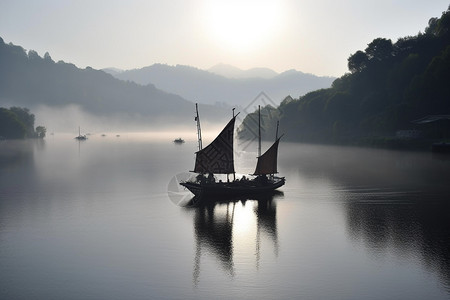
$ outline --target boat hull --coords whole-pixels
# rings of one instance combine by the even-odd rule
[[[278,178],[278,180],[273,182],[269,182],[265,184],[256,184],[235,182],[225,183],[209,183],[205,184],[194,182],[183,182],[179,184],[183,186],[193,193],[196,196],[200,196],[205,197],[209,196],[220,197],[241,196],[245,196],[261,194],[271,192],[284,185],[286,180],[283,178]]]

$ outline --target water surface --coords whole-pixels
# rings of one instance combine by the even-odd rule
[[[292,299],[450,299],[450,216],[449,160],[426,153],[284,143],[280,145],[279,172],[288,179],[280,194],[257,200],[250,199],[191,207],[175,206],[168,192],[175,177],[193,168],[196,142],[192,140],[178,146],[171,142],[175,137],[128,134],[102,136],[93,134],[87,141],[78,142],[70,136],[48,136],[46,140],[0,141],[0,293],[0,299]],[[236,169],[244,174],[251,173],[255,165],[256,147],[240,142],[238,147],[244,150],[236,155]]]

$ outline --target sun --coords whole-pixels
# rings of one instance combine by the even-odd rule
[[[242,1],[231,0],[225,1],[211,0],[205,3],[205,16],[206,24],[204,24],[209,36],[217,43],[224,47],[236,52],[244,52],[253,51],[272,40],[279,30],[281,22],[281,11],[280,1],[274,1],[264,0],[256,1],[252,0],[250,1],[240,0]]]

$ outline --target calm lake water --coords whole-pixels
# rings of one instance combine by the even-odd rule
[[[284,143],[280,143],[279,172],[288,179],[280,194],[265,199],[240,201],[199,207],[181,207],[174,204],[176,197],[185,197],[186,193],[175,184],[194,164],[195,139],[178,146],[170,141],[177,136],[125,134],[115,135],[95,135],[82,142],[75,141],[72,136],[49,136],[45,140],[0,141],[0,299],[450,299],[450,160],[424,153]],[[236,156],[236,169],[245,174],[253,172],[257,147],[244,143],[238,145],[245,151]]]

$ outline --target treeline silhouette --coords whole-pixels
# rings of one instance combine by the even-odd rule
[[[139,117],[151,123],[159,119],[168,124],[171,119],[178,123],[184,120],[190,125],[194,104],[177,95],[167,93],[158,89],[153,84],[140,85],[133,82],[120,80],[102,71],[89,67],[81,69],[72,64],[61,61],[54,62],[48,52],[41,58],[35,50],[27,51],[21,47],[11,44],[6,44],[0,37],[0,104],[6,105],[23,106],[32,109],[39,105],[45,105],[53,107],[61,107],[69,105],[78,105],[85,111],[95,115]],[[203,106],[202,111],[213,120],[218,118],[221,114],[218,109],[208,106]]]
[[[34,125],[35,121],[35,114],[30,113],[29,109],[25,108],[17,107],[12,107],[9,109],[0,107],[0,139],[19,139],[28,137],[29,138],[39,137],[40,138],[45,138],[46,130],[44,126],[38,126],[35,131]]]
[[[364,51],[359,50],[348,58],[349,72],[334,81],[331,88],[313,91],[297,99],[288,97],[276,108],[267,107],[263,110],[265,117],[263,124],[265,132],[273,132],[278,118],[280,122],[280,131],[286,133],[286,139],[305,142],[361,144],[388,144],[394,141],[396,130],[413,129],[415,125],[411,121],[430,115],[450,114],[450,6],[439,18],[431,18],[423,33],[398,39],[394,44],[390,39],[378,38],[373,40]],[[253,138],[257,118],[255,113],[247,116],[239,132],[241,138]]]

